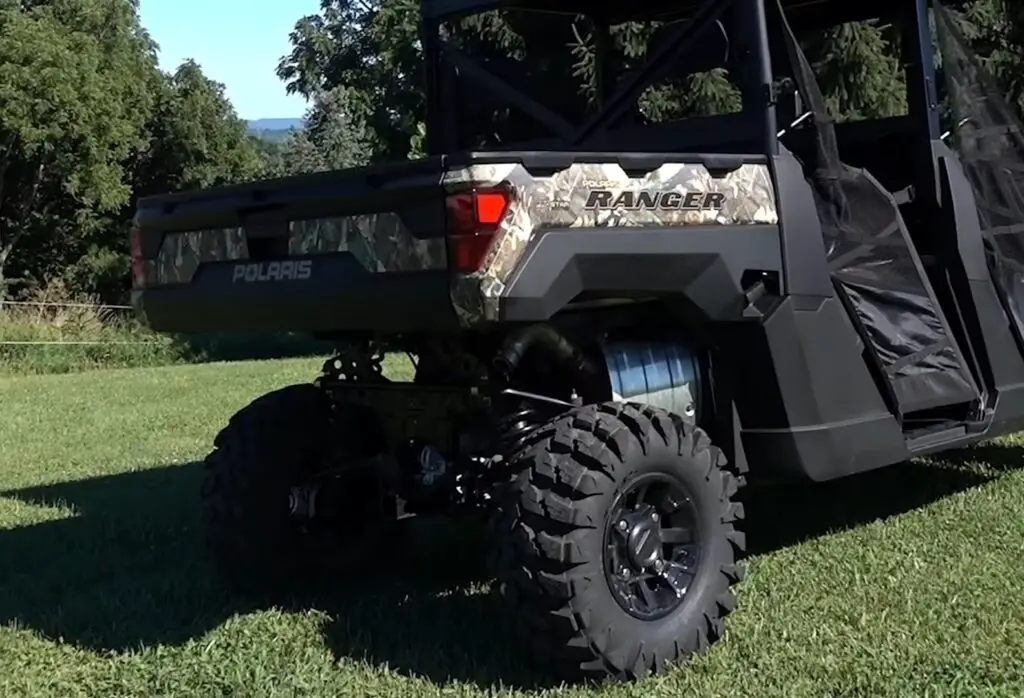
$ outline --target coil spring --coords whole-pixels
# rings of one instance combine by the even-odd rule
[[[514,411],[504,415],[498,420],[499,442],[499,453],[506,459],[514,458],[525,445],[531,434],[541,425],[538,411],[531,407],[523,405]]]

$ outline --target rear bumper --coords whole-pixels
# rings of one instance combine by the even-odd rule
[[[395,332],[440,331],[457,329],[458,321],[452,305],[448,273],[443,271],[371,272],[350,255],[308,257],[307,274],[278,279],[267,273],[266,265],[245,275],[238,268],[246,263],[222,262],[201,265],[189,283],[133,290],[132,303],[139,318],[154,331],[184,333],[225,331],[230,332],[312,332],[357,331]]]

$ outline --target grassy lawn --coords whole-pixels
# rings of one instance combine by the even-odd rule
[[[368,580],[338,579],[331,590],[275,608],[248,607],[218,585],[202,555],[195,508],[200,472],[196,463],[230,413],[261,392],[313,377],[319,362],[305,360],[0,378],[0,697],[199,696],[468,696],[496,695],[633,696],[838,697],[1024,696],[1024,470],[1020,469],[1023,441],[1003,440],[931,463],[912,463],[825,486],[761,490],[748,506],[749,540],[755,552],[726,640],[696,662],[661,679],[604,689],[551,687],[525,667],[495,625],[503,613],[478,565],[480,538],[434,527],[421,533],[407,568],[368,572]]]

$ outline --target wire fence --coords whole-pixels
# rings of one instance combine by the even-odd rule
[[[43,345],[150,345],[163,344],[159,341],[150,340],[142,341],[127,341],[113,340],[107,341],[97,340],[85,341],[87,340],[73,341],[53,340],[55,341],[0,341],[0,346],[7,345],[20,345],[24,346]]]
[[[152,345],[161,344],[161,340],[23,340],[19,341],[9,340],[0,340],[0,346],[58,346],[117,345]],[[70,308],[100,310],[109,310],[130,311],[134,309],[132,305],[71,302],[8,300],[0,300],[0,313],[6,306],[23,307],[54,308]]]
[[[134,306],[128,305],[95,304],[85,303],[51,302],[35,301],[26,301],[0,300],[0,308],[6,306],[39,307],[57,307],[72,308],[132,310]]]
[[[323,357],[333,350],[332,344],[300,332],[263,333],[233,332],[157,333],[147,328],[144,322],[131,321],[133,305],[90,303],[86,300],[44,297],[36,299],[0,301],[0,373],[62,373],[104,367],[112,368],[173,365],[214,361],[254,361],[293,358]]]

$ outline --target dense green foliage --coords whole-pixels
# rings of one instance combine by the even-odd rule
[[[322,0],[320,14],[299,19],[291,34],[292,51],[280,61],[278,73],[291,91],[311,98],[344,85],[350,122],[369,138],[370,158],[400,158],[421,152],[425,102],[422,80],[422,50],[417,39],[416,0]],[[469,54],[485,58],[532,87],[534,94],[544,94],[545,105],[571,119],[592,108],[596,92],[593,32],[585,20],[545,15],[490,11],[445,28],[450,41]],[[839,119],[882,117],[906,112],[899,39],[892,27],[874,21],[843,25],[806,41],[804,48],[814,66],[831,109]],[[1024,104],[1024,6],[1012,0],[970,0],[961,14],[974,49],[1020,107]],[[641,96],[641,112],[651,122],[693,114],[721,113],[738,108],[739,95],[727,72],[720,68],[664,80]],[[650,25],[625,24],[612,27],[612,67],[626,71],[642,62],[658,28]],[[499,140],[521,135],[524,119],[509,120],[502,110],[487,111],[485,131]],[[476,91],[469,96],[475,102],[483,99]]]
[[[209,80],[194,63],[186,62],[170,75],[158,71],[155,44],[140,25],[135,4],[126,0],[0,0],[0,185],[0,288],[9,294],[27,291],[60,277],[77,291],[119,297],[127,281],[127,229],[136,197],[150,193],[227,182],[259,175],[264,167],[259,152],[218,85]]]
[[[221,86],[189,60],[168,75],[157,68],[158,47],[140,24],[135,0],[0,0],[0,297],[19,297],[58,279],[73,293],[123,301],[128,282],[127,231],[137,197],[154,193],[355,165],[369,161],[417,156],[423,149],[425,99],[421,45],[418,38],[418,0],[322,0],[320,14],[298,19],[290,33],[292,52],[281,58],[277,75],[310,103],[303,128],[278,139],[254,137],[234,111]],[[487,58],[492,68],[525,81],[553,112],[575,121],[593,111],[598,87],[594,66],[594,31],[584,19],[493,11],[445,27],[450,41],[472,56]],[[830,105],[840,119],[896,114],[906,108],[897,39],[891,27],[863,23],[838,27],[805,43]],[[974,47],[1018,106],[1024,105],[1024,5],[1010,0],[972,0],[963,12],[964,28]],[[682,115],[714,113],[737,108],[739,96],[726,70],[719,68],[668,78],[648,90],[639,101],[643,118],[657,121]],[[451,107],[472,122],[483,143],[540,135],[529,120],[514,116],[476,91],[453,100]],[[610,65],[619,72],[637,66],[658,37],[655,26],[628,24],[612,28]]]

